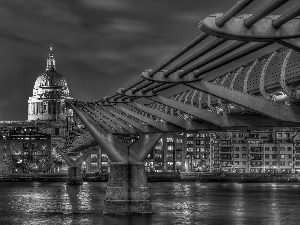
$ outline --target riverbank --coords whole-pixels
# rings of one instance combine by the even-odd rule
[[[148,182],[226,182],[249,183],[251,182],[256,183],[300,183],[300,174],[280,174],[238,173],[197,173],[163,172],[158,173],[146,173]],[[0,182],[30,182],[34,181],[41,182],[65,182],[67,177],[66,173],[4,173],[0,175]],[[88,173],[83,176],[84,181],[93,182],[108,182],[109,173],[106,173],[95,175],[92,173]]]

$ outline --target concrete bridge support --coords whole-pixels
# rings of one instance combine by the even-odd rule
[[[111,164],[111,170],[107,187],[104,204],[104,214],[128,214],[133,213],[148,214],[152,212],[151,200],[150,199],[149,188],[147,185],[147,179],[144,167],[144,163],[127,164],[115,162]]]
[[[81,168],[81,166],[83,162],[87,157],[90,153],[92,149],[89,149],[87,150],[75,161],[72,159],[65,153],[58,149],[59,150],[57,150],[62,157],[68,165],[68,171],[66,183],[70,185],[75,185],[82,184],[83,182],[83,178]]]
[[[145,171],[144,162],[147,156],[153,149],[156,144],[164,134],[156,133],[144,134],[135,142],[129,146],[125,144],[111,133],[109,133],[89,119],[89,117],[79,106],[69,103],[70,106],[98,143],[102,149],[108,156],[112,162],[106,193],[104,205],[104,214],[112,214],[116,215],[131,214],[147,214],[152,213],[152,209],[148,185],[147,184],[147,179]]]

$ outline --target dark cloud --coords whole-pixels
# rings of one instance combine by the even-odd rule
[[[90,100],[99,99],[115,92],[118,88],[126,86],[138,79],[140,74],[146,69],[153,68],[167,58],[195,36],[199,31],[197,27],[200,20],[210,14],[225,11],[238,0],[231,0],[222,1],[214,0],[190,0],[186,1],[178,0],[74,0],[53,0],[49,1],[31,0],[2,0],[0,4],[0,69],[1,73],[0,92],[0,120],[27,120],[27,100],[32,93],[32,89],[37,76],[45,70],[49,44],[53,42],[56,62],[58,72],[66,77],[72,98],[84,100]]]

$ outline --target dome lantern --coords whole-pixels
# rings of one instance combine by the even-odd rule
[[[54,70],[56,69],[55,64],[55,59],[53,53],[53,47],[51,43],[50,48],[49,54],[47,60],[47,64],[46,71],[50,70]]]

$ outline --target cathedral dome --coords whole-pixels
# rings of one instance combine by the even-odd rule
[[[51,70],[53,69],[46,71],[37,77],[34,87],[34,89],[37,89],[42,87],[53,88],[59,88],[63,89],[67,88],[67,83],[65,78],[59,73],[55,70]]]
[[[66,79],[59,73],[56,71],[55,62],[52,45],[50,47],[50,51],[47,60],[47,64],[46,71],[40,75],[38,77],[36,80],[33,91],[33,96],[39,96],[39,98],[55,98],[68,97],[69,95],[69,91],[67,85]]]
[[[50,121],[59,119],[64,120],[67,112],[65,106],[65,100],[73,98],[69,97],[69,92],[66,80],[61,74],[56,71],[55,62],[52,45],[51,44],[49,54],[47,60],[47,64],[46,71],[38,76],[35,82],[33,90],[33,96],[29,97],[28,104],[28,120],[45,120]]]

